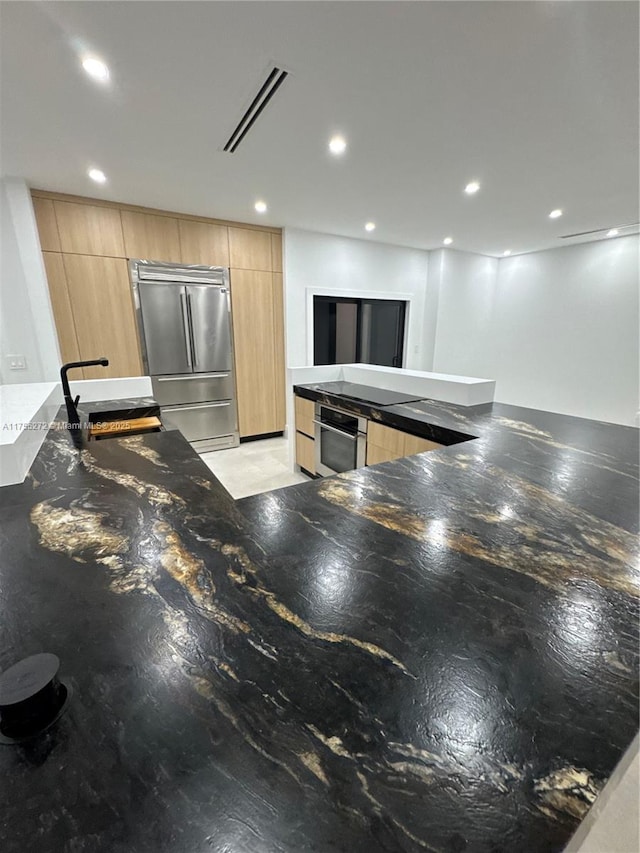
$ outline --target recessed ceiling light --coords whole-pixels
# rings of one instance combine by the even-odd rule
[[[612,228],[607,232],[606,236],[609,237],[613,237],[618,236],[619,232],[620,231],[616,228]]]
[[[93,180],[98,183],[105,183],[107,179],[106,176],[102,170],[96,168],[92,168],[88,170],[88,176]]]
[[[507,257],[508,256],[511,254],[511,250],[506,250],[503,252],[503,256]]]
[[[329,149],[333,155],[340,155],[344,153],[346,149],[347,145],[346,140],[342,136],[336,135],[330,139],[329,144]]]
[[[465,186],[464,191],[467,194],[471,195],[476,193],[480,188],[480,184],[476,181],[472,181]]]
[[[96,57],[85,57],[82,62],[82,65],[85,71],[91,76],[98,80],[104,81],[109,78],[109,70],[106,64]]]
[[[374,231],[376,227],[375,223],[371,222],[367,222],[364,227],[366,231],[370,232]]]
[[[255,210],[259,213],[265,213],[267,210],[267,204],[263,201],[260,200],[256,202],[254,206]]]
[[[451,237],[446,237],[445,239],[444,237],[443,244],[446,245],[451,245],[453,242],[453,238]]]
[[[562,209],[555,209],[550,212],[549,217],[553,219],[561,217],[563,213]]]

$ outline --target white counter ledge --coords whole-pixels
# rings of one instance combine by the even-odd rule
[[[60,382],[43,382],[39,383],[0,385],[0,486],[12,485],[23,482],[63,401]],[[113,379],[74,381],[72,375],[69,379],[73,396],[79,394],[83,402],[144,396],[151,396],[151,383],[148,376]]]

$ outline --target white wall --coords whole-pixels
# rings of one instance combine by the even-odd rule
[[[8,384],[56,380],[60,365],[60,357],[31,198],[25,181],[17,178],[3,178],[0,182],[0,383]],[[9,370],[7,355],[20,355],[26,358],[27,370]]]
[[[284,235],[285,313],[287,352],[286,358],[288,367],[312,366],[312,322],[310,297],[315,294],[340,291],[361,297],[402,299],[410,301],[407,336],[405,346],[405,367],[417,369],[429,369],[432,343],[425,334],[425,300],[427,284],[428,252],[366,241],[287,228]]]
[[[639,237],[633,235],[496,260],[445,249],[440,284],[434,371],[491,377],[497,379],[496,396],[497,401],[619,423],[635,425],[638,408],[638,289]]]

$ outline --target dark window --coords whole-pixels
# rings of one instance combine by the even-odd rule
[[[314,296],[314,364],[364,363],[398,367],[402,367],[406,302],[393,300],[355,299],[344,297]]]

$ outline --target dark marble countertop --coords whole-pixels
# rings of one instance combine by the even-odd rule
[[[500,405],[470,409],[425,401],[373,410],[368,415],[421,434],[453,439],[445,449],[234,502],[177,431],[73,445],[67,431],[52,428],[24,484],[0,488],[0,669],[41,650],[56,653],[74,693],[67,711],[47,734],[23,746],[0,746],[0,771],[5,781],[0,829],[2,851],[157,853],[220,851],[388,851],[560,851],[584,816],[638,729],[638,430]]]

